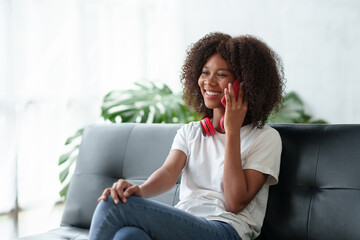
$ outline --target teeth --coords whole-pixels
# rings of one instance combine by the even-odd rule
[[[220,93],[218,92],[214,92],[206,91],[207,95],[214,96],[220,95]]]

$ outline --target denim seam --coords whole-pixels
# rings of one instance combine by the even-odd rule
[[[105,219],[106,219],[110,216],[109,215],[113,214],[113,211],[116,210],[116,205],[112,205],[114,206],[111,206],[109,210],[106,214],[104,218]],[[98,239],[98,236],[102,229],[104,228],[105,224],[106,221],[103,221],[98,229],[98,230],[95,235],[95,239]]]

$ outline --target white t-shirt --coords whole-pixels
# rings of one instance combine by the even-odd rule
[[[186,211],[196,216],[211,220],[216,220],[225,222],[233,226],[243,240],[254,239],[259,235],[264,219],[268,197],[269,185],[277,184],[280,165],[280,158],[282,146],[279,133],[274,129],[267,125],[260,129],[249,125],[242,127],[240,132],[241,136],[241,156],[243,169],[253,169],[268,175],[267,181],[251,202],[240,212],[236,214],[225,211],[225,200],[223,188],[223,176],[226,135],[217,132],[213,137],[204,137],[199,122],[192,122],[181,127],[178,131],[174,139],[171,150],[177,149],[182,151],[186,154],[187,158],[186,164],[183,171],[180,188],[180,200],[175,207]]]

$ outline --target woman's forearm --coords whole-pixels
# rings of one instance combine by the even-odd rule
[[[185,165],[187,156],[182,151],[178,150],[174,150],[170,152],[170,153],[162,167],[157,170],[140,186],[141,192],[142,197],[146,197],[146,198],[155,196],[170,190],[175,184],[181,172]]]
[[[176,178],[169,173],[166,169],[160,168],[157,170],[140,186],[142,197],[149,198],[158,195],[167,191],[171,189],[175,184],[177,180],[177,178]]]
[[[248,202],[248,190],[246,177],[242,165],[241,157],[240,140],[240,132],[235,134],[227,133],[226,136],[225,157],[224,166],[224,176],[223,180],[224,190],[226,205],[227,210],[233,212],[237,212],[241,210]]]
[[[241,154],[240,139],[240,134],[227,134],[225,150],[224,171],[224,178],[223,182],[224,186],[224,192],[226,204],[226,210],[232,212],[237,213],[247,206],[248,204],[255,196],[258,193],[265,183],[268,175],[253,169],[243,169],[242,164]]]

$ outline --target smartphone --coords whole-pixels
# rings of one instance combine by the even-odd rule
[[[241,84],[239,79],[236,79],[232,85],[232,87],[234,91],[235,95],[235,99],[237,100],[238,99],[238,95],[240,84]],[[221,98],[221,102],[225,108],[226,106],[226,100],[224,95],[222,99]]]

